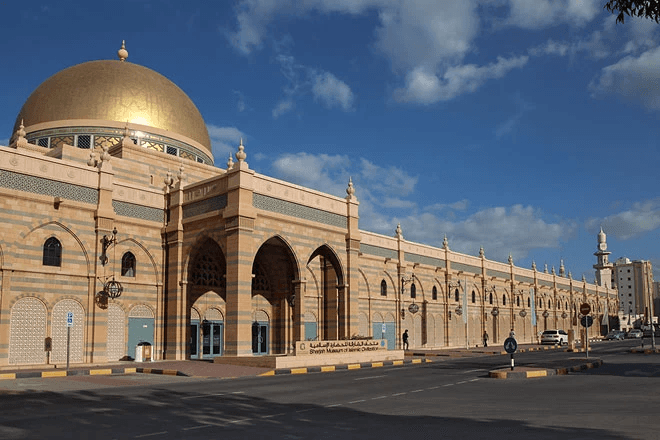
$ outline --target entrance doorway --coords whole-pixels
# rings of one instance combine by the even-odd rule
[[[190,355],[191,359],[207,359],[219,356],[222,356],[223,348],[223,331],[224,323],[221,321],[208,321],[196,322],[192,321],[190,325]]]
[[[268,354],[268,330],[269,326],[267,322],[259,322],[255,321],[252,326],[252,348],[253,354],[258,355],[263,355]]]

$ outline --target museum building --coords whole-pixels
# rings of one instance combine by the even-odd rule
[[[133,357],[138,343],[151,343],[154,360],[291,354],[298,340],[386,339],[389,349],[401,349],[401,334],[408,328],[411,348],[479,346],[484,330],[490,334],[490,344],[501,344],[513,327],[520,342],[533,342],[544,328],[577,329],[579,304],[590,303],[596,323],[607,322],[618,306],[616,289],[575,279],[561,266],[558,270],[516,267],[511,256],[506,264],[486,259],[483,248],[477,257],[451,251],[447,237],[441,248],[405,241],[401,227],[393,225],[392,237],[359,229],[359,190],[347,181],[346,197],[336,197],[252,171],[243,141],[222,167],[216,166],[205,122],[193,102],[179,87],[157,72],[127,61],[128,53],[122,43],[118,60],[89,61],[60,71],[46,80],[27,98],[16,119],[9,146],[0,147],[0,366],[65,362],[68,333],[71,363],[105,363]],[[589,330],[594,336],[603,330],[596,324]]]

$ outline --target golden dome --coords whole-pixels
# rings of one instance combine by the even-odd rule
[[[187,95],[171,81],[153,70],[134,64],[121,61],[104,60],[88,62],[73,66],[56,73],[41,84],[29,97],[23,106],[17,118],[13,132],[17,131],[22,119],[27,127],[42,123],[69,120],[102,120],[145,125],[185,136],[201,144],[212,157],[211,143],[205,123],[199,111]]]

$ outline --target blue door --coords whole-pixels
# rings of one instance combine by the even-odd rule
[[[134,359],[137,344],[141,342],[149,342],[153,347],[154,341],[154,318],[129,318],[129,328],[128,339],[127,354]]]
[[[263,355],[268,353],[268,322],[257,322],[255,321],[252,326],[252,348],[253,354],[258,355]]]
[[[396,349],[396,326],[394,322],[390,322],[384,323],[378,322],[380,323],[373,323],[373,339],[386,339],[388,346],[388,350],[392,350]]]
[[[304,340],[311,341],[316,340],[317,338],[317,323],[315,322],[305,322],[305,331]]]

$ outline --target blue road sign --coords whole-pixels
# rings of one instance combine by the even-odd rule
[[[68,311],[66,317],[66,323],[67,327],[73,327],[74,321],[74,316],[73,312]]]
[[[510,337],[505,340],[504,344],[504,348],[506,352],[510,354],[514,353],[517,349],[517,342],[514,338]]]

